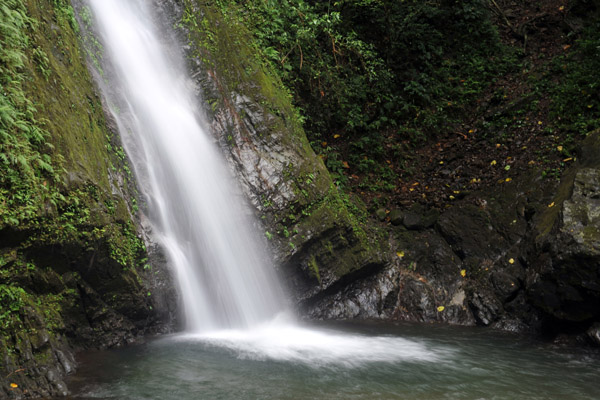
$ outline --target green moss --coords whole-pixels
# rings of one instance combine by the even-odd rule
[[[321,279],[321,277],[319,271],[319,267],[315,257],[316,256],[312,255],[309,261],[309,264],[310,270],[314,276],[318,281],[320,286],[322,284]]]

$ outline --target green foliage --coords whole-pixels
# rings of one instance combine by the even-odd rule
[[[545,88],[552,99],[551,108],[553,120],[557,121],[557,128],[571,136],[576,135],[584,135],[593,130],[600,128],[600,81],[597,76],[600,69],[600,18],[596,18],[585,29],[580,38],[576,43],[572,52],[555,60],[546,81]]]
[[[18,313],[25,304],[26,292],[21,288],[1,284],[0,287],[0,329],[4,330],[17,320],[19,320]]]
[[[457,123],[479,94],[492,83],[496,75],[510,68],[515,56],[501,45],[489,16],[488,2],[481,0],[436,0],[425,2],[413,0],[347,0],[334,2],[256,0],[220,0],[220,4],[226,14],[237,15],[254,34],[256,49],[277,71],[291,93],[304,122],[304,127],[314,150],[322,155],[339,185],[347,184],[345,160],[355,172],[386,176],[379,183],[375,177],[368,185],[371,190],[386,190],[393,187],[395,177],[384,164],[390,148],[403,141],[415,143],[448,131]],[[349,154],[343,161],[340,154]]]
[[[24,70],[26,58],[25,52],[29,44],[27,31],[33,29],[35,24],[27,15],[22,2],[13,0],[5,0],[0,8],[0,90],[3,94],[0,99],[0,225],[15,225],[36,215],[47,196],[46,180],[55,178],[54,169],[46,152],[51,148],[46,144],[47,132],[41,128],[39,122],[35,119],[36,109],[33,104],[25,95],[23,89]]]

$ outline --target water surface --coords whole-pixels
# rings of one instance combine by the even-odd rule
[[[179,399],[429,399],[548,399],[575,400],[600,398],[600,353],[587,349],[567,348],[489,330],[428,325],[334,324],[320,324],[309,329],[276,323],[265,325],[252,331],[219,331],[207,334],[179,335],[163,338],[130,348],[84,355],[77,375],[72,378],[71,388],[76,394],[72,399]]]

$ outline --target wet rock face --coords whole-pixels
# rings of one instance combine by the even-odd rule
[[[405,233],[395,245],[399,250],[394,261],[378,273],[363,280],[356,280],[333,295],[325,297],[309,305],[306,313],[313,318],[326,319],[372,318],[427,322],[446,322],[464,325],[471,325],[475,322],[468,308],[465,290],[465,283],[461,274],[460,260],[452,251],[448,244],[438,235],[431,231],[424,231],[414,235]]]

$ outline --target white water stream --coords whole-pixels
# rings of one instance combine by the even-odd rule
[[[119,104],[112,109],[128,154],[132,159],[140,187],[147,199],[154,232],[165,250],[178,282],[185,316],[187,339],[197,340],[231,349],[240,357],[260,358],[298,362],[304,361],[310,364],[336,363],[352,365],[367,362],[398,362],[408,359],[427,361],[439,361],[439,354],[418,343],[397,337],[368,337],[312,330],[298,326],[293,321],[281,322],[274,318],[284,311],[284,298],[273,268],[263,250],[260,235],[254,228],[239,191],[232,179],[222,156],[202,124],[181,55],[172,49],[154,25],[150,2],[146,0],[87,0],[105,48],[105,57],[112,66],[107,83],[99,81],[108,104]]]
[[[90,4],[97,21],[109,58],[116,72],[112,85],[118,85],[127,103],[125,108],[115,112],[127,151],[133,161],[137,175],[144,177],[141,187],[148,199],[155,232],[167,254],[178,281],[188,330],[197,332],[223,328],[246,328],[270,318],[283,309],[283,299],[278,282],[257,238],[259,234],[253,228],[238,191],[221,156],[210,137],[202,127],[193,95],[181,60],[172,60],[176,53],[167,53],[166,44],[155,29],[147,0],[91,0]]]

